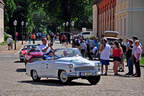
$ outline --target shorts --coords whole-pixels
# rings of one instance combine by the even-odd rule
[[[103,64],[101,65],[109,65],[109,60],[103,60],[101,58],[100,62]]]
[[[117,57],[113,57],[113,61],[117,61],[121,62],[121,58]]]

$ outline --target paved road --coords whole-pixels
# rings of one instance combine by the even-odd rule
[[[124,72],[119,74],[123,75],[121,76],[113,76],[112,69],[112,67],[109,68],[108,76],[102,76],[102,77],[99,83],[96,85],[91,86],[87,80],[80,80],[82,79],[72,81],[72,84],[68,85],[63,85],[56,79],[43,79],[42,81],[35,83],[37,82],[33,82],[31,78],[26,76],[25,74],[24,63],[19,62],[18,55],[19,54],[2,54],[1,52],[0,57],[0,96],[144,96],[144,68],[140,68],[142,69],[142,77],[140,78],[130,77],[126,77],[122,74],[126,74]],[[57,47],[62,46],[60,45],[56,45]]]

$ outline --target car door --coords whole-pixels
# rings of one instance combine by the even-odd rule
[[[47,77],[48,75],[47,76],[48,63],[47,61],[44,61],[40,63],[40,67],[41,65],[40,70],[40,75],[43,77]]]
[[[56,60],[50,60],[48,66],[47,71],[47,75],[50,77],[56,77],[57,75],[57,68],[58,64],[54,61]]]

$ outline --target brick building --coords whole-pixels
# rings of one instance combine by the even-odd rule
[[[0,42],[3,42],[4,40],[4,4],[3,0],[0,0]]]
[[[93,29],[96,35],[101,38],[103,36],[103,32],[106,30],[113,30],[114,32],[115,28],[115,18],[116,4],[116,0],[96,0],[94,1],[93,10]]]
[[[125,39],[130,38],[133,36],[137,36],[144,45],[144,38],[143,40],[144,34],[144,26],[143,28],[144,22],[144,0],[94,0],[93,9],[93,28],[94,32],[97,36],[102,37],[104,31],[108,30],[117,31],[119,32],[119,37],[125,40]]]

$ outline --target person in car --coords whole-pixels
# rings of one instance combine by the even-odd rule
[[[47,60],[54,60],[56,56],[54,55],[54,51],[50,51],[48,55],[44,55],[44,58],[42,59]]]
[[[52,44],[48,43],[48,46],[47,44],[47,40],[48,39],[44,38],[42,40],[42,45],[40,45],[40,49],[43,54],[47,54],[52,50],[54,50],[52,46]]]

